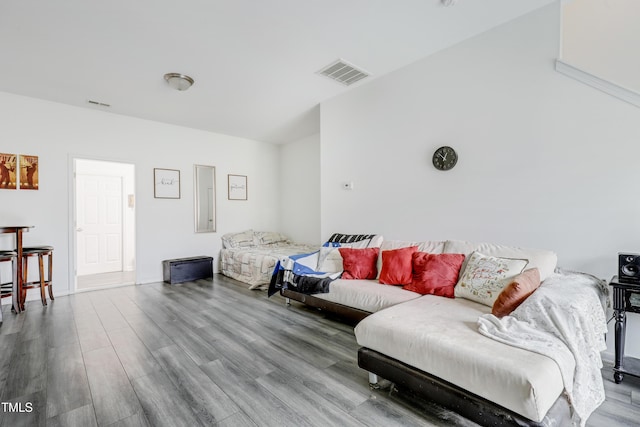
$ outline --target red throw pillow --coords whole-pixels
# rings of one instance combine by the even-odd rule
[[[494,303],[492,309],[492,314],[498,317],[502,317],[508,315],[514,310],[540,286],[540,277],[538,268],[533,268],[527,270],[516,276],[510,282],[502,291]]]
[[[343,259],[343,272],[341,277],[344,279],[375,279],[377,276],[377,261],[379,250],[379,248],[366,248],[362,249],[344,248],[339,248],[339,252]]]
[[[431,294],[450,298],[454,298],[454,289],[457,282],[462,264],[465,258],[464,254],[431,254],[423,252],[415,252],[412,257],[413,267],[413,273],[412,282],[408,285],[404,286],[404,289],[416,292],[422,294]]]
[[[382,265],[379,279],[379,283],[393,285],[406,285],[411,283],[412,279],[412,254],[418,251],[418,246],[412,246],[391,250],[385,250],[381,252],[382,256]]]

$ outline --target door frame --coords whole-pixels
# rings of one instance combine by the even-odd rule
[[[108,162],[130,165],[134,168],[134,180],[133,184],[134,192],[134,201],[136,198],[137,188],[135,180],[135,170],[136,164],[126,160],[107,157],[94,156],[78,154],[69,154],[68,159],[69,181],[68,179],[69,197],[69,221],[68,225],[69,253],[68,261],[69,265],[69,293],[72,294],[78,292],[77,285],[77,238],[76,234],[77,214],[77,207],[76,200],[77,196],[76,181],[76,162],[80,160]],[[134,209],[133,220],[133,225],[134,229],[132,237],[133,241],[134,264],[137,264],[138,253],[137,248],[137,209]],[[135,274],[135,283],[138,283],[138,273],[137,268],[134,268]],[[123,285],[114,285],[112,286],[103,286],[102,289],[106,289],[110,287],[117,287]],[[126,203],[123,203],[122,210],[126,209]]]

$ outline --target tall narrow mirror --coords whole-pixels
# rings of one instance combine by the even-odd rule
[[[195,232],[216,232],[215,175],[215,166],[195,165],[194,175],[195,179]]]

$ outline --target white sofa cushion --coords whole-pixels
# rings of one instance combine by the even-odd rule
[[[418,251],[422,252],[426,252],[434,254],[439,254],[444,252],[445,246],[446,241],[426,241],[418,242],[412,241],[390,240],[385,240],[380,247],[381,251],[397,249],[414,246],[418,246]]]
[[[557,256],[554,252],[547,250],[512,247],[487,243],[474,243],[465,241],[447,240],[444,246],[444,253],[461,253],[467,256],[476,251],[489,256],[508,258],[524,259],[528,260],[527,268],[539,268],[541,282],[553,273],[557,265]],[[461,271],[465,269],[467,260],[466,259]]]
[[[354,328],[358,344],[381,353],[438,377],[539,423],[563,391],[563,382],[558,366],[552,359],[542,355],[504,344],[481,335],[477,330],[477,320],[480,315],[491,312],[489,307],[464,299],[452,299],[428,295],[376,312],[363,320]]]
[[[330,287],[330,292],[313,295],[316,297],[329,301],[373,313],[388,307],[420,297],[421,295],[412,291],[402,290],[403,287],[379,284],[377,280],[361,280],[357,279],[353,280],[338,279],[331,282]]]

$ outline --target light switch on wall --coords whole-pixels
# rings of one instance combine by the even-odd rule
[[[342,188],[346,190],[353,190],[354,186],[353,181],[348,181],[350,182],[343,182],[342,184]]]

